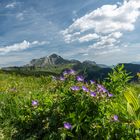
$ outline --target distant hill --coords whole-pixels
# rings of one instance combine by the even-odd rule
[[[107,66],[103,64],[96,64],[96,61],[86,60],[82,62],[81,62],[77,60],[69,60],[65,59],[60,56],[56,54],[51,54],[53,55],[43,57],[38,59],[34,59],[32,60],[27,64],[21,67],[8,67],[2,68],[3,71],[12,73],[13,72],[19,74],[28,76],[29,75],[39,76],[44,75],[57,75],[55,76],[62,74],[63,71],[67,69],[73,69],[79,73],[80,74],[84,75],[86,78],[87,79],[96,79],[94,80],[100,79],[104,79],[108,74],[112,70],[111,67]],[[125,69],[129,72],[131,72],[131,75],[134,76],[134,80],[136,77],[137,72],[140,72],[140,64],[124,63]],[[120,64],[119,64],[117,65],[122,65]]]
[[[140,64],[140,62],[136,62],[138,61],[134,62],[136,61],[130,63],[135,64]]]

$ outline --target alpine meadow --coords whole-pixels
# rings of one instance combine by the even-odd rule
[[[140,0],[76,0],[0,0],[0,140],[140,140],[140,38]]]

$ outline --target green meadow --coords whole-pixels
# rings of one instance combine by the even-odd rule
[[[0,71],[0,140],[140,140],[140,83],[128,82],[132,77],[124,70],[123,66],[118,66],[107,76],[109,77],[102,81],[95,81],[92,78],[91,81],[85,81],[83,76],[79,76],[74,70],[65,71],[61,77],[47,76],[33,77],[35,76],[24,76],[16,74],[10,74]]]

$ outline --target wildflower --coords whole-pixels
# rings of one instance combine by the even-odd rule
[[[95,81],[94,80],[90,80],[91,85],[92,84],[95,84]]]
[[[37,106],[38,105],[38,101],[37,100],[33,100],[32,102],[32,106]]]
[[[108,92],[108,97],[112,97],[114,95],[109,93]]]
[[[77,86],[73,86],[72,85],[71,90],[76,91],[80,90],[81,89]]]
[[[71,127],[73,126],[69,123],[68,122],[64,123],[64,128],[69,129],[73,128]]]
[[[64,77],[66,75],[68,75],[68,71],[65,70],[63,73]]]
[[[75,71],[72,69],[70,69],[68,73],[74,75],[75,75]]]
[[[60,77],[60,80],[63,81],[66,79],[64,77]]]
[[[91,91],[90,94],[93,98],[94,97],[96,96],[96,93]]]
[[[84,80],[83,76],[77,76],[77,81],[81,82],[85,81]]]
[[[114,121],[118,121],[118,116],[116,115],[114,115],[113,118]]]
[[[102,93],[109,92],[107,90],[103,85],[97,84],[97,87],[99,92],[104,92]]]
[[[89,92],[89,89],[87,87],[83,86],[82,87],[83,91],[88,92]]]

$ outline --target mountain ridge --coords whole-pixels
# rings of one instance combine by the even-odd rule
[[[96,62],[94,61],[89,60],[85,60],[82,62],[78,60],[74,59],[68,60],[61,57],[61,56],[54,53],[54,54],[49,55],[51,56],[47,56],[40,58],[36,59],[32,59],[29,64],[25,65],[26,66],[33,66],[44,67],[48,65],[61,65],[71,63],[80,63],[86,65],[98,65],[102,67],[110,67],[104,64],[96,64]]]
[[[96,64],[96,61],[86,60],[82,62],[74,59],[70,60],[65,59],[60,56],[56,54],[51,54],[53,55],[43,57],[38,59],[33,59],[27,64],[23,66],[19,67],[6,67],[2,68],[3,71],[10,72],[14,72],[19,74],[28,75],[40,76],[43,75],[61,75],[65,69],[74,69],[78,74],[82,74],[83,75],[88,79],[103,79],[107,77],[108,73],[112,71],[112,68],[106,65],[102,64]],[[140,73],[140,64],[124,63],[119,63],[118,65],[124,64],[126,71],[131,72],[131,74],[136,80],[136,76],[139,71]]]

